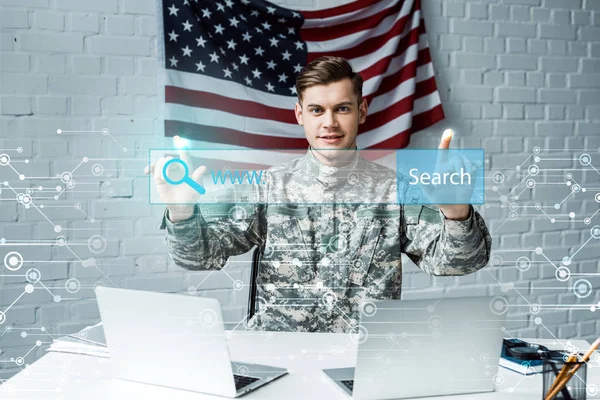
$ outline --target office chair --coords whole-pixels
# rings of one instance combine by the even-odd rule
[[[251,273],[249,285],[248,311],[247,318],[247,323],[251,319],[255,312],[257,293],[257,286],[256,281],[258,274],[260,259],[262,255],[261,247],[257,246],[254,251],[252,256],[252,260]]]

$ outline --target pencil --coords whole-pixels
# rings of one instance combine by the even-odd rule
[[[577,371],[583,363],[587,363],[587,362],[592,354],[600,345],[600,338],[598,338],[590,347],[584,355],[581,363],[576,364],[563,378],[560,382],[556,382],[556,383],[546,397],[545,400],[550,400],[554,398],[558,393],[567,383],[570,379]]]

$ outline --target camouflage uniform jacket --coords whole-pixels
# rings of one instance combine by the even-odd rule
[[[401,205],[396,202],[397,177],[394,171],[356,156],[349,166],[336,168],[321,164],[309,150],[306,155],[287,164],[267,169],[266,185],[255,185],[256,194],[261,201],[250,204],[216,204],[197,207],[194,217],[172,224],[166,212],[163,220],[169,252],[175,263],[188,270],[217,270],[223,268],[230,256],[242,254],[257,246],[263,250],[257,277],[257,311],[248,324],[249,329],[282,331],[327,332],[349,332],[355,327],[359,318],[361,304],[367,300],[400,299],[402,282],[402,251],[426,273],[433,275],[462,275],[472,273],[484,267],[490,259],[491,239],[483,218],[471,207],[468,219],[463,221],[447,220],[435,206]],[[232,206],[244,211],[232,217]]]

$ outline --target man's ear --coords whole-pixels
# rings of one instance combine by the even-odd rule
[[[295,114],[297,121],[299,125],[303,125],[302,114],[302,107],[297,101],[295,104]]]
[[[368,109],[368,105],[367,100],[363,98],[362,102],[359,106],[359,124],[361,124],[365,122],[367,115]]]

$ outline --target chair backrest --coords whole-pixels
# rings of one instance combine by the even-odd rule
[[[249,289],[248,308],[247,321],[250,321],[255,312],[257,292],[257,286],[256,282],[258,274],[260,259],[262,254],[260,246],[256,246],[252,256],[251,277],[250,275]]]

